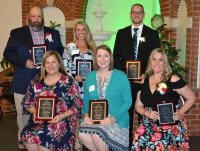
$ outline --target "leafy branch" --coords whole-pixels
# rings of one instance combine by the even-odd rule
[[[160,37],[161,47],[166,53],[167,54],[169,63],[171,68],[173,72],[173,74],[175,74],[182,78],[183,78],[186,72],[188,71],[187,68],[177,63],[179,57],[178,53],[182,50],[176,48],[174,45],[175,45],[175,41],[174,39],[170,39],[169,36],[170,32],[173,32],[170,29],[165,27],[167,25],[165,24],[164,23],[164,18],[160,15],[156,14],[156,16],[155,14],[151,20],[151,23],[154,28],[159,31]]]
[[[49,27],[53,29],[57,28],[55,27],[60,27],[61,25],[62,24],[57,24],[57,23],[50,20],[50,24]]]

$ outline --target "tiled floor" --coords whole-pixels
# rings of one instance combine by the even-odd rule
[[[16,118],[16,114],[17,113],[14,112],[3,115],[3,118],[1,122],[0,120],[0,151],[19,151],[17,143],[17,131]],[[191,137],[190,138],[190,151],[200,151],[200,136],[193,136]]]

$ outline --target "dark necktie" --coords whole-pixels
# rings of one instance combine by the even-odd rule
[[[134,50],[134,59],[137,60],[137,35],[138,37],[137,32],[139,28],[134,28],[133,30],[134,30],[133,40],[134,48],[133,52]]]

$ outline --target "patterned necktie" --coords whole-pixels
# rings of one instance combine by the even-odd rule
[[[137,60],[137,32],[139,28],[135,28],[133,29],[134,31],[133,39],[134,49],[134,59]]]

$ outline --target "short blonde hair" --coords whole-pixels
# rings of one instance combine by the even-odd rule
[[[44,79],[45,78],[47,74],[45,68],[44,68],[46,61],[47,58],[51,56],[54,56],[58,61],[60,65],[59,71],[61,72],[59,73],[62,73],[66,75],[68,74],[65,72],[64,65],[63,61],[60,55],[57,51],[53,50],[49,50],[51,51],[47,51],[43,57],[42,61],[42,65],[41,72],[40,81]]]
[[[112,53],[110,48],[106,45],[102,45],[98,46],[94,54],[94,63],[93,63],[95,71],[96,69],[97,71],[99,67],[96,61],[97,50],[98,51],[100,49],[106,50],[110,55],[110,60],[109,71],[112,70],[113,70],[114,66],[114,61]]]
[[[149,57],[148,62],[147,68],[145,73],[148,77],[154,74],[152,69],[151,66],[151,62],[153,57],[156,53],[160,53],[162,54],[164,58],[164,62],[165,64],[163,74],[161,78],[161,81],[159,82],[164,82],[169,79],[169,78],[172,74],[172,70],[169,63],[167,55],[164,50],[160,49],[162,48],[157,48],[155,49],[151,52],[151,53]]]

